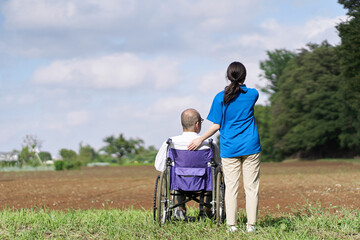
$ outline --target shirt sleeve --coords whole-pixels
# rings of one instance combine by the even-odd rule
[[[166,158],[167,148],[167,144],[165,141],[160,148],[156,156],[155,161],[155,166],[156,170],[161,172],[165,171],[166,167]]]
[[[207,118],[210,121],[216,124],[222,125],[221,124],[223,116],[222,111],[222,104],[219,93],[214,99],[208,115]]]
[[[256,91],[255,95],[256,93],[255,103],[256,103],[259,97],[259,93],[255,88],[255,93]]]

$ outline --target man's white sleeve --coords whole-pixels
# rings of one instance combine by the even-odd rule
[[[165,171],[166,167],[166,160],[167,148],[167,144],[165,141],[160,148],[156,156],[155,161],[155,166],[156,170],[161,172]]]

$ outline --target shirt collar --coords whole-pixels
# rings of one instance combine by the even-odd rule
[[[184,132],[183,131],[182,136],[197,136],[200,135],[195,132]]]
[[[249,90],[248,89],[246,85],[247,84],[241,84],[240,86],[245,93]]]

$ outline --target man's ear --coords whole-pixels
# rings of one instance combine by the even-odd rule
[[[200,124],[201,123],[197,122],[195,124],[195,130],[196,132],[200,132],[200,128],[201,130],[200,125]]]

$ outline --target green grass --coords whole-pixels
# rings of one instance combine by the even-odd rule
[[[351,163],[360,164],[360,158],[344,159],[346,158],[327,158],[325,159],[319,159],[316,161],[328,161],[343,162],[347,162]]]
[[[344,162],[360,164],[360,158],[325,158],[312,160],[306,159],[295,158],[297,159],[286,159],[282,161],[283,163],[296,162],[311,162],[322,161],[339,162]]]
[[[217,226],[214,222],[208,219],[194,222],[169,222],[161,227],[153,221],[152,211],[146,210],[135,210],[131,209],[125,210],[82,210],[52,211],[44,209],[31,209],[15,210],[7,209],[0,211],[0,239],[360,239],[359,229],[360,223],[360,217],[359,210],[353,211],[341,208],[323,208],[319,205],[314,207],[308,205],[290,213],[281,213],[281,218],[269,215],[260,218],[257,226],[256,233],[248,234],[244,232],[246,220],[245,214],[240,213],[238,224],[241,230],[235,233],[227,233],[224,225]],[[196,213],[196,209],[190,209],[190,214]]]

